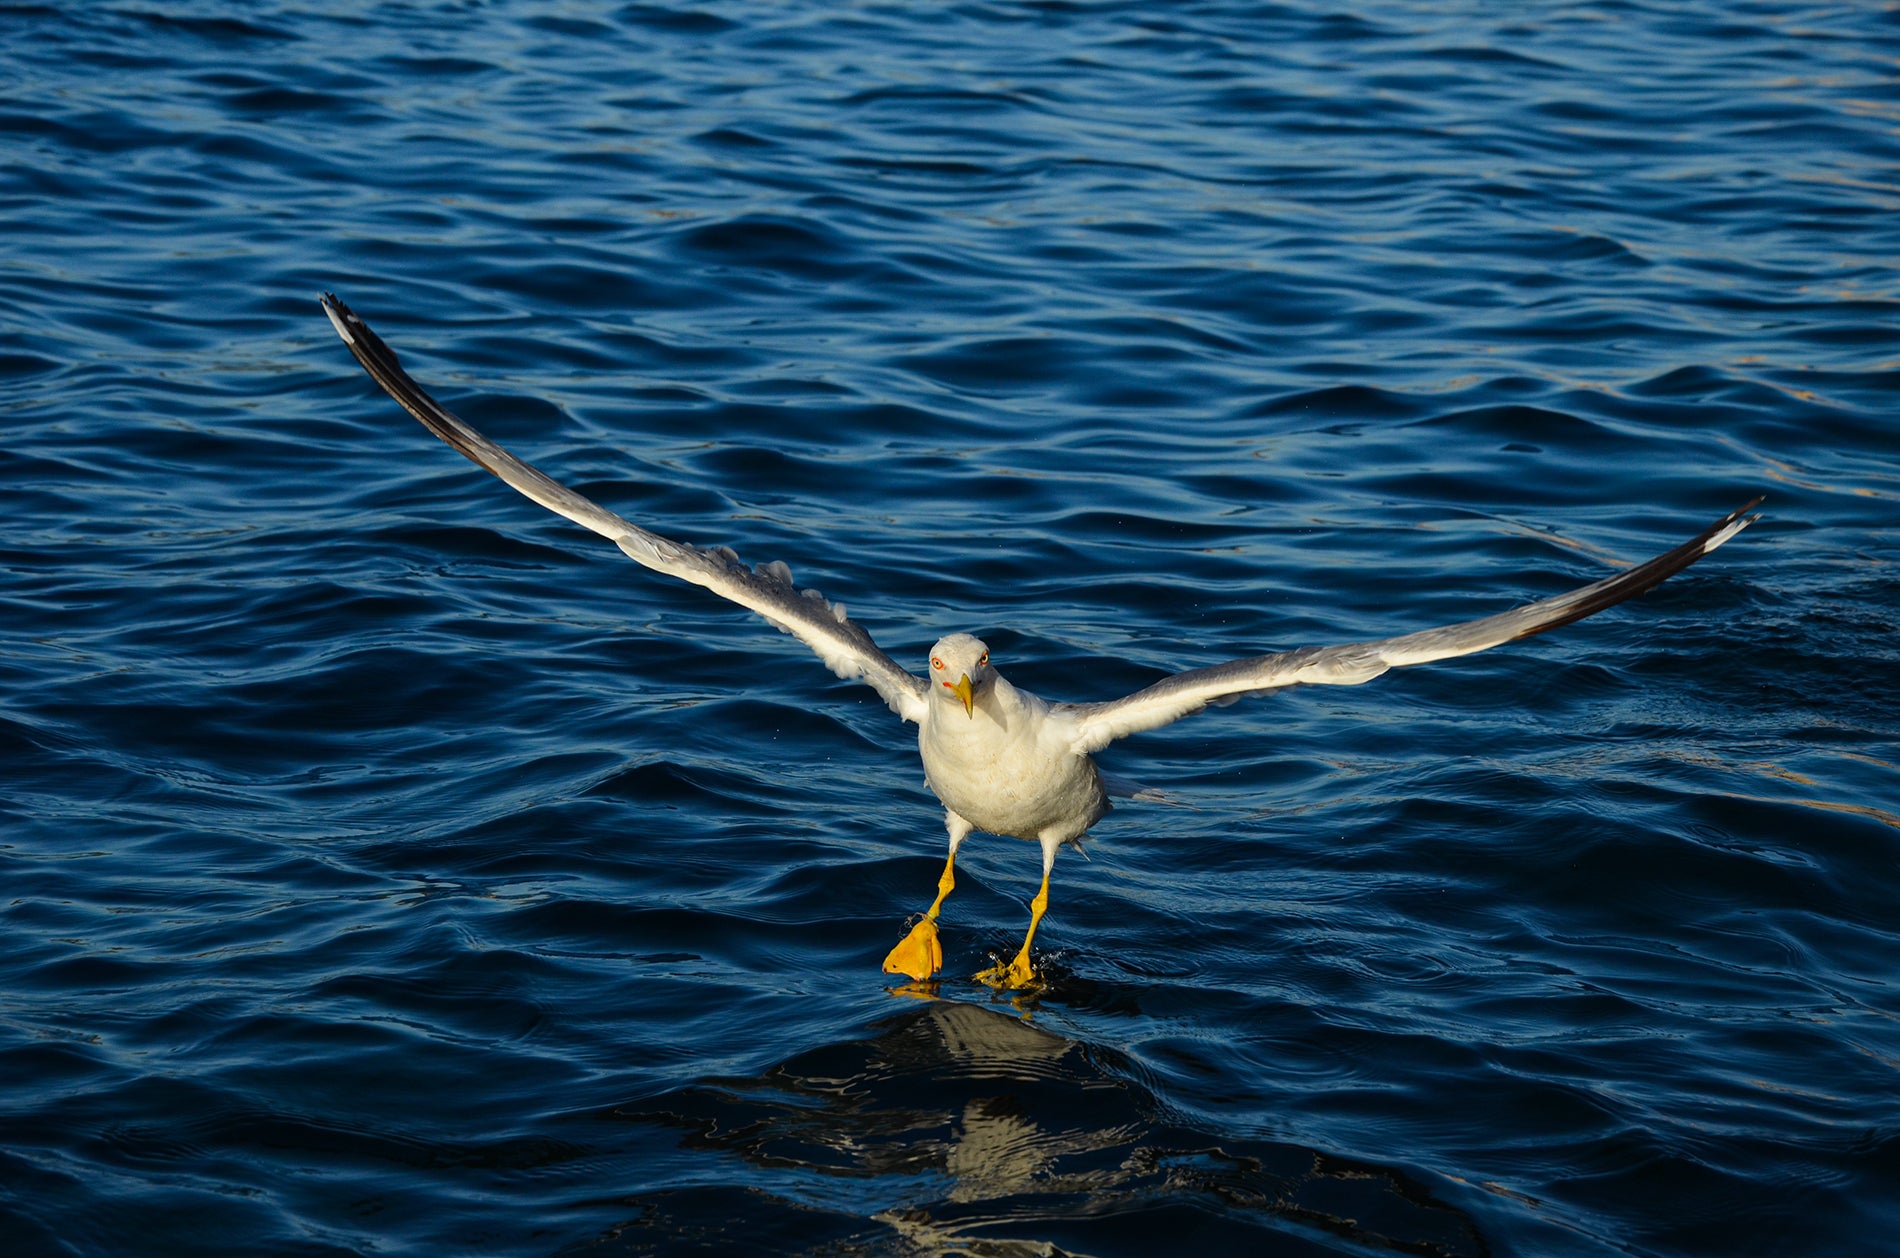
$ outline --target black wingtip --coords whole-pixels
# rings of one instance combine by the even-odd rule
[[[396,353],[345,303],[330,292],[324,292],[319,303],[338,334],[362,367],[388,392],[408,408],[409,404],[403,397],[409,390],[419,394],[423,391],[407,376]]]
[[[1759,495],[1705,528],[1701,533],[1666,553],[1565,596],[1532,605],[1555,613],[1532,623],[1506,640],[1514,640],[1550,631],[1582,619],[1648,591],[1692,565],[1746,528],[1760,516],[1749,514],[1765,500],[1766,495]]]
[[[356,333],[368,331],[362,322],[347,305],[330,292],[325,291],[320,298],[320,305],[339,336],[354,353],[358,351],[360,340]]]
[[[1735,526],[1728,536],[1732,536],[1762,518],[1762,513],[1756,510],[1766,499],[1766,493],[1758,493],[1755,497],[1732,512],[1709,530],[1710,535],[1718,534],[1731,525]]]

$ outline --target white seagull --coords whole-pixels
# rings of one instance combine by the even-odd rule
[[[388,345],[334,295],[324,295],[322,308],[358,362],[383,389],[441,440],[533,501],[615,542],[626,555],[648,568],[696,584],[748,609],[809,646],[839,677],[869,684],[899,717],[918,726],[918,744],[927,784],[944,806],[950,847],[933,902],[884,962],[884,972],[929,980],[943,965],[936,920],[953,884],[957,849],[973,829],[1038,842],[1042,852],[1042,877],[1022,947],[1012,959],[974,977],[996,988],[1016,989],[1038,985],[1029,950],[1047,906],[1052,863],[1063,844],[1076,844],[1109,809],[1109,789],[1091,757],[1110,743],[1250,694],[1303,684],[1359,685],[1397,667],[1466,655],[1573,622],[1643,593],[1729,540],[1751,522],[1760,497],[1713,523],[1698,536],[1662,555],[1580,589],[1478,620],[1373,641],[1284,651],[1176,673],[1124,698],[1092,703],[1053,703],[1011,685],[993,666],[987,645],[969,633],[951,633],[931,647],[926,678],[913,675],[884,652],[842,606],[796,586],[783,562],[749,567],[725,547],[707,549],[668,540],[610,512],[507,452],[440,405],[406,373]]]

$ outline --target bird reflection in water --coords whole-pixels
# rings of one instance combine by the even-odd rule
[[[1473,1220],[1404,1171],[1265,1140],[1231,1138],[1167,1122],[1134,1071],[1110,1051],[1084,1045],[995,1010],[954,1001],[912,1005],[878,1024],[873,1038],[814,1049],[753,1077],[709,1080],[616,1113],[618,1119],[676,1127],[692,1173],[671,1178],[680,1187],[635,1198],[639,1234],[666,1247],[730,1241],[735,1216],[788,1252],[1024,1255],[1176,1252],[1184,1242],[1221,1252],[1251,1252],[1277,1239],[1431,1255],[1483,1255],[1489,1248]]]

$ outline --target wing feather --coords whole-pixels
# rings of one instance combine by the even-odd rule
[[[1075,722],[1074,752],[1088,755],[1123,737],[1159,727],[1245,694],[1304,684],[1352,685],[1367,682],[1393,668],[1470,654],[1565,625],[1649,590],[1724,543],[1758,517],[1749,514],[1763,499],[1759,496],[1675,549],[1630,569],[1571,592],[1482,619],[1369,642],[1297,649],[1177,673],[1123,699],[1093,704],[1059,704],[1054,706]]]
[[[739,561],[730,548],[705,549],[673,541],[639,527],[558,482],[496,444],[439,404],[402,368],[394,351],[358,316],[332,294],[323,295],[324,312],[361,366],[388,394],[445,443],[538,504],[614,541],[626,555],[649,568],[703,587],[754,612],[806,644],[840,677],[869,683],[901,718],[918,723],[926,710],[926,685],[877,647],[865,628],[847,618],[844,605],[828,601],[815,590],[796,588],[788,566],[776,561],[753,568]]]

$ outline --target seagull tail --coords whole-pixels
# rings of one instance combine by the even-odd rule
[[[1193,807],[1177,797],[1157,788],[1146,787],[1133,781],[1103,772],[1098,771],[1104,790],[1113,798],[1129,799],[1136,802],[1161,804],[1178,807]]]

